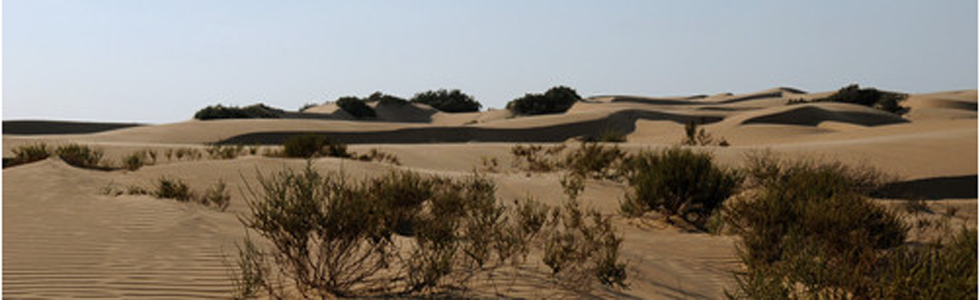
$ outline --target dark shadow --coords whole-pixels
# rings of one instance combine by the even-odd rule
[[[885,114],[856,111],[831,111],[815,106],[803,106],[777,113],[760,116],[745,120],[742,124],[751,124],[755,123],[768,124],[799,125],[817,126],[820,123],[826,121],[835,121],[866,126],[873,126],[894,124],[901,123],[908,123],[909,121],[893,114]]]
[[[933,200],[955,198],[977,198],[978,194],[978,178],[976,174],[960,176],[938,177],[914,180],[890,183],[884,186],[874,193],[876,197],[886,198],[922,200]]]
[[[84,134],[101,132],[143,125],[135,123],[110,123],[88,122],[60,121],[18,120],[20,121],[2,121],[3,126],[2,133],[5,134],[30,135],[55,134]]]

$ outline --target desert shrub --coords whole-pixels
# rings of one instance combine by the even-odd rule
[[[559,156],[566,148],[565,144],[561,144],[550,147],[546,147],[539,145],[522,145],[518,144],[511,148],[511,152],[514,157],[512,164],[515,168],[532,172],[549,172],[560,167],[562,162]]]
[[[372,118],[376,117],[375,110],[366,104],[362,100],[352,96],[348,96],[346,97],[342,97],[337,100],[336,103],[339,107],[349,114],[359,119]]]
[[[699,128],[699,123],[694,121],[690,121],[685,124],[685,139],[681,143],[682,145],[691,146],[707,146],[713,144],[715,141],[713,137],[709,134],[702,128]],[[727,144],[727,141],[724,142]]]
[[[389,163],[395,165],[401,165],[399,158],[394,154],[382,151],[375,148],[371,148],[366,154],[361,154],[351,153],[351,156],[356,158],[357,160],[370,162],[375,161],[383,163]]]
[[[174,150],[172,155],[175,159],[180,160],[184,160],[185,158],[188,160],[197,160],[201,158],[203,154],[199,150],[192,148],[179,148]]]
[[[947,240],[939,240],[919,246],[905,246],[889,252],[881,259],[880,271],[881,275],[877,282],[873,297],[883,299],[968,299],[977,297],[977,268],[978,242],[976,229],[962,228]]]
[[[571,266],[555,272],[563,275],[575,270],[584,270],[590,281],[609,285],[620,284],[625,277],[624,267],[617,257],[621,239],[614,234],[607,218],[561,222],[549,221],[548,207],[529,200],[511,209],[495,200],[495,184],[479,174],[456,180],[407,172],[392,172],[378,178],[350,181],[341,173],[318,173],[309,165],[300,173],[287,170],[268,177],[259,174],[259,190],[248,189],[251,195],[246,201],[250,212],[240,219],[250,229],[269,242],[270,251],[263,251],[249,240],[240,249],[239,276],[236,286],[237,295],[253,296],[264,292],[274,298],[315,298],[430,295],[460,287],[476,275],[490,273],[503,266],[522,263],[531,247],[543,248],[535,237],[544,236],[540,231],[553,230],[561,236],[572,236],[577,239],[574,259],[562,260],[562,266]],[[569,216],[581,213],[567,212]]]
[[[352,156],[347,151],[347,147],[345,144],[331,140],[325,136],[310,134],[293,136],[284,142],[283,155],[287,157],[306,158],[323,156],[340,157],[348,157]]]
[[[156,163],[157,155],[155,151],[151,150],[140,150],[123,157],[122,159],[124,167],[128,170],[133,171],[138,169],[145,165],[151,165]]]
[[[38,143],[37,144],[25,145],[20,146],[13,149],[12,150],[14,157],[8,166],[30,163],[46,159],[51,155],[51,151],[45,143]]]
[[[903,114],[908,111],[908,107],[902,106],[901,103],[907,99],[908,95],[900,93],[886,92],[878,90],[874,88],[860,88],[858,84],[853,84],[840,89],[835,93],[823,98],[814,99],[809,102],[836,102],[856,104],[870,107],[897,114]],[[800,101],[793,101],[787,104],[796,104],[801,103]]]
[[[108,169],[107,167],[102,165],[103,152],[100,150],[77,144],[66,144],[58,147],[55,152],[60,158],[70,165],[82,168],[99,169]]]
[[[412,98],[410,102],[425,104],[444,112],[454,113],[461,112],[477,112],[483,106],[471,96],[464,93],[457,89],[451,90],[440,89],[433,91],[427,91],[415,94]]]
[[[564,164],[570,172],[576,175],[595,179],[614,179],[618,178],[620,174],[619,170],[623,167],[623,163],[627,160],[628,155],[616,146],[608,147],[598,143],[585,142],[580,147],[571,152],[566,155]]]
[[[233,159],[246,152],[244,145],[228,145],[212,144],[207,147],[206,151],[211,159]]]
[[[499,171],[499,162],[496,157],[480,156],[480,164],[483,171],[488,172],[495,173]]]
[[[573,89],[563,86],[558,86],[550,89],[543,94],[527,94],[520,98],[515,99],[509,102],[506,107],[516,114],[523,115],[534,115],[545,114],[562,113],[570,109],[572,105],[582,99]]]
[[[161,177],[158,181],[156,190],[153,194],[158,198],[163,198],[174,199],[183,202],[189,201],[193,199],[193,195],[191,192],[189,187],[183,181],[166,177]]]
[[[741,237],[739,244],[741,258],[748,270],[736,276],[739,288],[735,296],[741,298],[797,297],[836,298],[873,298],[880,283],[880,266],[883,252],[903,244],[908,229],[897,216],[873,203],[863,195],[869,183],[878,181],[866,171],[856,171],[837,164],[789,163],[757,158],[750,161],[747,173],[751,183],[759,189],[746,199],[740,199],[729,207],[728,218],[733,231]]]
[[[216,184],[208,188],[203,196],[200,200],[202,204],[206,206],[213,207],[221,211],[225,211],[230,203],[230,195],[226,189],[227,187],[226,183],[222,180],[219,180]]]
[[[659,152],[643,152],[630,159],[628,180],[631,191],[627,193],[623,206],[623,212],[633,216],[649,210],[657,211],[668,218],[676,216],[703,230],[708,217],[728,198],[735,192],[742,179],[737,172],[725,169],[715,164],[712,156],[707,153],[700,153],[680,148],[672,148]]]
[[[243,107],[233,106],[224,106],[220,104],[212,106],[208,106],[196,112],[194,118],[198,120],[231,119],[267,118],[282,118],[284,114],[283,109],[274,108],[261,103]]]

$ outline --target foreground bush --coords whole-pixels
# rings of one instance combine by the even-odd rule
[[[229,119],[269,118],[282,118],[284,114],[283,109],[274,108],[261,103],[243,107],[231,106],[224,106],[220,104],[206,107],[200,110],[195,114],[194,118],[200,120]]]
[[[715,164],[712,156],[707,153],[700,153],[681,148],[673,148],[658,152],[645,152],[630,158],[628,180],[631,192],[627,193],[622,209],[627,215],[640,215],[647,211],[656,211],[668,218],[674,215],[699,228],[704,229],[708,217],[727,199],[735,192],[741,181],[740,175],[733,171],[727,170]]]
[[[582,99],[573,89],[563,86],[558,86],[550,89],[543,94],[527,94],[523,97],[512,100],[507,104],[506,108],[519,115],[532,115],[562,113],[571,108],[573,104]]]
[[[976,297],[976,231],[964,231],[951,240],[922,244],[905,244],[908,228],[895,214],[878,206],[864,195],[883,181],[879,173],[835,164],[781,161],[763,156],[751,159],[748,169],[749,179],[758,189],[756,193],[731,205],[728,218],[733,229],[741,238],[739,245],[741,258],[747,270],[736,275],[738,287],[732,298],[771,299],[808,298],[905,299],[913,298],[950,299]]]
[[[375,110],[369,106],[362,100],[352,96],[338,98],[336,102],[337,106],[352,116],[361,119],[372,118],[376,117]]]
[[[614,274],[626,267],[618,260],[619,240],[606,219],[599,217],[595,226],[583,220],[563,222],[549,220],[549,209],[530,200],[512,210],[496,201],[494,184],[479,174],[458,180],[404,172],[393,172],[379,178],[356,181],[347,180],[343,174],[321,174],[308,165],[304,171],[297,173],[287,170],[268,177],[259,175],[259,190],[253,190],[247,202],[250,211],[241,221],[271,245],[267,251],[249,240],[240,249],[239,276],[236,280],[236,295],[243,298],[265,294],[273,298],[315,298],[431,295],[460,288],[477,275],[490,273],[502,267],[522,264],[531,248],[543,248],[538,237],[576,235],[584,238],[574,246],[587,248],[591,258],[579,260],[563,260],[572,269],[596,269],[582,265],[602,260],[591,281],[621,285],[626,276]]]
[[[410,101],[413,103],[419,103],[428,105],[440,111],[453,113],[462,112],[477,112],[483,106],[471,96],[464,93],[457,89],[451,90],[440,89],[433,91],[427,91],[415,94]]]
[[[322,135],[307,134],[291,137],[284,142],[283,155],[287,157],[300,158],[307,158],[325,156],[346,158],[352,156],[347,151],[347,146],[339,142],[333,141]]]

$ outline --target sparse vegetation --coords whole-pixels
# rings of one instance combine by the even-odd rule
[[[367,105],[365,102],[358,98],[353,96],[349,96],[345,97],[341,97],[336,101],[336,105],[349,114],[357,118],[362,119],[373,118],[377,116],[374,109]]]
[[[699,123],[694,121],[690,121],[685,124],[685,139],[681,143],[682,145],[689,146],[708,146],[716,142],[713,136],[705,131],[704,128],[699,128]],[[728,142],[723,140],[724,145],[727,146]]]
[[[562,113],[568,110],[575,103],[581,99],[574,89],[563,86],[558,86],[550,89],[543,94],[527,94],[524,96],[513,100],[508,103],[506,107],[517,115],[533,115]]]
[[[591,143],[585,142],[565,156],[564,166],[571,172],[576,175],[594,179],[600,179],[615,180],[621,177],[621,171],[626,161],[629,160],[629,155],[624,152],[615,146],[608,147],[598,143]]]
[[[245,145],[227,145],[213,144],[206,147],[206,151],[211,159],[232,159],[236,158],[240,155],[246,153]]]
[[[385,94],[379,91],[376,91],[363,100],[366,102],[376,102],[380,105],[406,105],[410,103],[406,100],[392,95]]]
[[[582,288],[596,282],[607,285],[625,286],[625,265],[617,258],[621,239],[615,235],[608,219],[593,212],[582,212],[576,205],[557,210],[553,219],[549,219],[550,209],[532,200],[519,203],[512,210],[496,201],[494,184],[478,174],[458,180],[406,172],[393,172],[383,177],[353,182],[336,173],[320,174],[309,165],[300,174],[287,170],[269,177],[259,176],[260,189],[252,191],[247,203],[250,211],[242,220],[245,225],[271,244],[271,249],[265,251],[249,240],[241,248],[237,294],[249,296],[267,294],[274,298],[295,298],[354,297],[431,295],[449,292],[465,285],[478,275],[491,273],[504,266],[522,264],[531,248],[547,252],[545,241],[575,242],[570,249],[552,247],[555,278],[565,286]],[[584,279],[578,286],[562,278]],[[585,278],[571,274],[588,274]]]
[[[198,120],[233,119],[266,118],[282,118],[284,114],[283,109],[274,108],[261,103],[243,107],[231,106],[224,106],[220,104],[212,106],[208,106],[200,110],[195,114],[194,118]]]
[[[13,160],[7,165],[8,167],[17,165],[30,163],[46,159],[51,155],[51,151],[47,145],[43,143],[36,143],[38,144],[22,145],[11,150],[14,156]]]
[[[908,94],[880,91],[874,88],[860,88],[858,84],[853,84],[840,89],[835,93],[823,98],[812,99],[808,101],[804,99],[791,99],[786,103],[789,105],[819,102],[835,102],[856,104],[870,107],[900,115],[908,112],[908,108],[900,104],[907,99]]]
[[[125,168],[130,171],[133,171],[138,169],[145,165],[152,165],[156,163],[157,155],[155,151],[151,150],[140,150],[123,157],[122,161]]]
[[[375,148],[371,148],[367,154],[361,154],[351,153],[350,156],[354,157],[358,160],[363,161],[374,161],[382,163],[387,163],[395,165],[401,165],[399,158],[394,154],[382,151]]]
[[[480,156],[482,171],[494,173],[499,172],[499,162],[496,157]]]
[[[55,152],[60,158],[68,164],[76,167],[92,169],[107,170],[110,168],[102,164],[103,152],[100,150],[91,148],[87,146],[75,144],[67,144],[58,147]]]
[[[565,145],[561,144],[550,147],[546,147],[539,145],[522,145],[518,144],[511,148],[511,152],[514,157],[513,167],[530,172],[549,172],[560,167],[562,162],[558,156],[566,149]]]
[[[219,180],[217,183],[207,189],[204,195],[200,200],[201,203],[206,206],[213,207],[221,211],[225,211],[230,203],[230,196],[227,190],[226,191],[227,185],[223,180]]]
[[[347,148],[346,144],[334,141],[323,135],[306,134],[292,137],[286,140],[284,143],[282,155],[286,157],[301,158],[322,157],[320,156],[339,157],[344,158],[351,157],[351,154],[347,152]]]
[[[451,90],[440,89],[433,91],[427,91],[415,94],[410,101],[413,103],[419,103],[428,105],[438,110],[451,113],[466,112],[477,112],[483,106],[471,96],[464,93],[457,89]]]
[[[700,229],[706,229],[707,220],[722,203],[736,192],[742,178],[737,172],[723,168],[715,164],[712,155],[681,148],[673,148],[657,152],[644,152],[631,158],[628,166],[630,170],[627,176],[630,188],[622,205],[622,212],[635,217],[651,210],[657,211],[671,222],[671,217],[677,217]]]
[[[309,109],[315,107],[319,105],[320,104],[314,103],[306,103],[301,106],[298,111],[300,112],[304,112]]]

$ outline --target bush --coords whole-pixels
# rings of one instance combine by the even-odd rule
[[[666,217],[676,216],[701,229],[706,229],[707,218],[728,198],[735,192],[741,180],[741,176],[736,172],[727,170],[715,165],[712,155],[705,153],[697,153],[687,149],[671,148],[658,153],[644,152],[630,159],[628,180],[631,190],[623,204],[623,212],[632,215],[638,215],[649,210],[657,211]]]
[[[628,159],[628,155],[617,147],[607,147],[601,144],[595,143],[582,143],[580,147],[566,156],[564,164],[572,173],[579,176],[597,179],[617,179],[620,175],[618,171],[623,167],[623,163]]]
[[[561,144],[547,148],[540,145],[523,145],[517,144],[510,149],[514,159],[512,163],[513,167],[532,172],[549,172],[557,168],[560,168],[562,163],[557,156],[565,150],[566,146]]]
[[[783,163],[769,159],[750,159],[749,180],[760,188],[753,196],[736,202],[730,206],[728,218],[732,228],[741,238],[739,245],[741,257],[748,270],[735,276],[740,286],[736,297],[757,298],[815,297],[820,298],[878,298],[875,294],[880,282],[882,252],[903,245],[908,229],[898,217],[873,203],[863,195],[869,182],[878,181],[865,171],[856,171],[837,164]]]
[[[207,147],[206,151],[211,159],[233,159],[242,154],[245,153],[245,149],[244,145],[223,145],[213,144]]]
[[[186,202],[192,200],[193,196],[188,186],[182,181],[178,179],[172,179],[165,177],[161,177],[158,181],[157,188],[153,195],[159,198],[165,198],[174,199],[182,202]]]
[[[507,108],[516,114],[523,115],[534,115],[545,114],[562,113],[568,110],[575,103],[582,99],[573,89],[563,86],[558,86],[550,89],[543,94],[527,94],[523,97],[512,100],[507,104]]]
[[[349,114],[359,119],[372,118],[377,117],[374,109],[369,106],[363,101],[357,98],[358,97],[349,96],[347,97],[342,97],[337,100],[336,103],[340,108]]]
[[[347,146],[342,143],[333,141],[324,136],[311,134],[293,136],[284,142],[283,155],[287,157],[300,158],[307,158],[325,156],[346,158],[352,156],[347,151]]]
[[[428,105],[440,111],[453,113],[462,112],[477,112],[483,106],[471,96],[464,93],[457,89],[451,90],[440,89],[433,91],[427,91],[415,94],[410,101],[413,103],[419,103]]]
[[[690,122],[685,123],[685,138],[681,144],[687,146],[706,146],[710,145],[714,142],[714,138],[709,134],[702,128],[699,129],[699,124],[693,121],[688,121]],[[725,143],[727,144],[727,140]]]
[[[355,157],[361,161],[369,161],[367,162],[375,161],[383,163],[389,163],[395,165],[401,165],[399,158],[394,154],[386,152],[381,151],[375,148],[371,148],[367,154],[359,155],[352,153],[351,152],[350,156]]]
[[[219,180],[215,185],[207,189],[204,195],[201,199],[201,203],[206,206],[213,207],[221,211],[225,211],[230,203],[230,196],[226,189],[226,184],[223,180]]]
[[[109,169],[101,164],[104,153],[101,150],[93,149],[89,147],[76,144],[66,144],[68,145],[59,146],[55,152],[60,158],[70,165],[82,168],[97,169]]]
[[[243,107],[231,106],[224,106],[220,104],[212,106],[208,106],[200,110],[195,114],[194,118],[200,120],[229,119],[267,118],[282,118],[284,114],[283,109],[274,108],[261,103]]]
[[[907,99],[908,95],[899,93],[885,92],[872,88],[861,88],[856,84],[852,84],[841,89],[827,97],[812,100],[809,102],[835,102],[856,104],[870,107],[889,112],[901,115],[907,112],[909,108],[900,104]],[[786,104],[792,104],[807,103],[804,101],[791,101]]]
[[[573,236],[578,239],[573,260],[563,260],[565,268],[555,273],[567,274],[567,270],[589,270],[590,278],[608,285],[620,283],[625,279],[625,267],[617,259],[620,239],[614,235],[606,217],[593,223],[585,220],[563,222],[549,221],[547,208],[530,200],[512,210],[496,201],[494,184],[478,173],[460,181],[408,172],[391,172],[379,178],[349,182],[343,174],[316,172],[309,163],[303,172],[284,171],[269,177],[259,175],[260,190],[253,191],[247,201],[249,212],[240,220],[270,243],[270,252],[263,252],[249,240],[241,249],[240,274],[236,286],[237,295],[254,295],[261,291],[275,298],[309,298],[429,295],[459,287],[478,274],[486,274],[503,266],[521,264],[542,230],[550,230],[560,236]],[[396,233],[405,236],[396,243]],[[570,211],[569,216],[582,214]]]
[[[46,159],[51,155],[51,151],[46,144],[42,143],[27,145],[23,145],[13,149],[12,152],[14,157],[8,166],[12,166],[34,162]]]
[[[368,96],[363,102],[376,102],[380,105],[406,105],[410,103],[406,100],[392,95],[388,95],[377,91]]]

